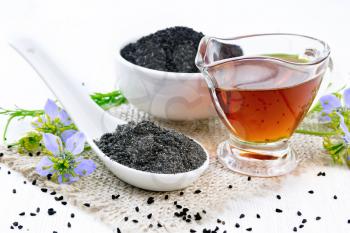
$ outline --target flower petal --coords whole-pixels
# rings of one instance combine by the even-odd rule
[[[346,89],[345,88],[343,95],[345,106],[345,107],[350,108],[350,88]]]
[[[340,118],[340,127],[344,133],[344,138],[343,136],[344,141],[348,144],[350,143],[350,133],[348,128],[346,124],[345,123],[343,115],[337,112],[337,114]]]
[[[58,117],[59,112],[59,108],[53,100],[49,99],[48,99],[46,103],[44,108],[45,114],[49,116],[51,120],[52,120]]]
[[[72,121],[71,121],[69,116],[65,110],[61,109],[59,112],[58,116],[60,120],[63,124],[64,125],[66,126],[72,124]]]
[[[61,139],[58,137],[52,134],[48,133],[44,133],[43,136],[43,138],[44,144],[47,150],[51,151],[54,155],[58,155],[61,151],[62,153],[62,148],[63,148]]]
[[[329,113],[336,109],[337,108],[341,107],[341,103],[339,99],[335,96],[331,94],[327,95],[325,95],[320,98],[320,102],[323,108],[324,112]]]
[[[80,175],[81,176],[86,176],[91,174],[96,168],[96,166],[92,159],[83,159],[77,166],[74,170],[76,174]]]
[[[49,174],[53,174],[53,166],[52,168],[53,162],[46,156],[44,157],[43,157],[37,165],[36,167],[36,171],[39,175],[43,176],[47,176]]]
[[[77,132],[77,130],[69,129],[70,130],[65,130],[65,131],[61,133],[61,138],[64,143],[66,143],[68,138],[69,138]]]
[[[84,149],[85,141],[85,137],[84,133],[80,132],[78,132],[76,133],[67,139],[66,144],[66,150],[70,152],[74,155],[80,154]]]
[[[328,123],[332,120],[331,119],[327,112],[322,111],[319,116],[318,119],[320,123]]]
[[[63,184],[61,183],[70,184],[79,180],[79,177],[77,176],[73,177],[73,176],[69,174],[65,174],[64,177],[65,177],[65,181],[63,183],[62,175],[59,175],[58,178],[58,183]]]

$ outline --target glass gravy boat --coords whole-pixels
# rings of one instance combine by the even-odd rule
[[[248,175],[266,177],[281,175],[290,172],[297,166],[298,160],[297,155],[289,146],[288,141],[308,111],[318,91],[330,59],[330,50],[328,45],[323,41],[307,36],[292,34],[274,33],[276,34],[261,34],[244,36],[228,39],[222,39],[211,37],[205,37],[201,39],[196,58],[196,64],[205,77],[214,105],[219,116],[230,132],[230,138],[218,145],[218,154],[219,160],[232,170]]]

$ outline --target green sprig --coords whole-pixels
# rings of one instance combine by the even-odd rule
[[[90,95],[90,96],[94,102],[102,108],[106,110],[107,109],[127,103],[127,99],[124,96],[120,91],[116,90],[111,92],[105,93],[95,93]],[[36,117],[40,116],[44,114],[44,110],[31,110],[19,108],[17,108],[13,110],[0,108],[0,115],[7,115],[8,117],[3,133],[3,141],[6,141],[6,137],[9,126],[12,121],[12,120],[16,119],[20,120],[25,118],[28,117]]]

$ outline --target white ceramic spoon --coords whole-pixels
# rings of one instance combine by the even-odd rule
[[[96,145],[93,140],[98,139],[105,133],[114,131],[118,124],[125,124],[125,121],[116,118],[106,112],[96,105],[90,98],[88,94],[74,78],[70,77],[62,71],[36,42],[26,38],[17,38],[9,41],[10,45],[29,63],[55,95],[79,129],[86,134],[87,141],[92,148],[107,167],[118,177],[122,180],[130,184],[140,188],[155,191],[168,191],[181,189],[190,185],[199,178],[201,174],[205,171],[209,163],[209,157],[207,151],[203,148],[206,152],[207,158],[203,165],[196,169],[185,173],[169,174],[159,174],[141,171],[123,165],[112,160],[101,151]]]

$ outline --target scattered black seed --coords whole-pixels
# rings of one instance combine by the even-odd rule
[[[41,191],[45,193],[48,191],[47,188],[41,188]]]
[[[129,218],[128,217],[124,217],[124,221],[128,221]]]
[[[205,214],[206,214],[206,210],[202,210],[202,213]]]
[[[48,180],[51,180],[52,176],[52,174],[49,174],[46,176]]]
[[[56,193],[57,192],[53,191],[49,194],[52,195],[56,195]]]
[[[251,177],[249,175],[247,179],[249,181],[251,181]]]
[[[90,203],[84,203],[84,206],[89,207],[90,207]]]
[[[12,147],[12,145],[8,145],[7,147],[8,149]]]
[[[11,171],[8,171],[7,174],[10,175],[11,173]]]
[[[297,213],[298,216],[301,216],[302,214],[299,210]]]
[[[281,198],[281,196],[280,195],[276,195],[276,198],[280,200]]]
[[[10,226],[10,229],[14,229],[14,227],[12,226]]]
[[[180,205],[176,205],[176,208],[181,209],[182,209],[182,206]]]
[[[293,230],[295,232],[297,232],[297,227],[294,227]]]
[[[333,199],[335,199],[336,201],[337,197],[336,194],[335,196],[334,194]]]
[[[304,227],[304,225],[302,224],[300,225],[299,226],[300,229]]]
[[[21,230],[23,227],[22,225],[19,225],[18,228],[19,229]]]
[[[169,195],[166,194],[164,198],[166,200],[168,200],[169,196]]]
[[[229,185],[228,188],[231,189],[234,187],[231,185]]]
[[[71,213],[70,217],[73,218],[75,217],[75,214],[73,213]]]
[[[149,228],[152,228],[153,226],[153,224],[149,224]]]
[[[69,228],[71,228],[71,223],[69,221],[67,224],[68,229]]]
[[[32,185],[36,185],[37,181],[38,180],[33,180],[32,183]]]
[[[21,212],[20,214],[19,212],[19,216],[24,216],[25,214],[25,212]]]
[[[57,201],[61,201],[65,198],[62,196],[58,197],[55,197],[55,200]]]
[[[57,231],[53,231],[53,233],[59,233]]]
[[[189,223],[190,221],[191,223],[191,219],[185,219],[185,221]]]
[[[39,213],[40,212],[40,208],[38,206],[36,209],[36,213]]]
[[[16,189],[13,189],[12,192],[14,194],[16,194]]]
[[[134,219],[133,218],[132,222],[137,223],[138,223],[138,220]]]
[[[304,225],[307,221],[307,219],[303,219],[302,222]]]
[[[159,228],[163,226],[158,222],[157,225]]]
[[[28,154],[31,158],[33,155],[30,151]]]
[[[238,224],[237,222],[235,225],[236,228],[239,228],[240,226],[239,222]]]
[[[135,211],[138,212],[139,212],[139,207],[137,207],[139,206],[135,207]]]
[[[319,217],[318,215],[316,218],[317,221],[321,219],[320,215]]]
[[[190,233],[196,233],[196,230],[192,229],[190,229]]]
[[[197,189],[199,190],[195,190],[194,193],[194,194],[198,194],[201,193],[201,190]]]
[[[37,157],[38,156],[42,153],[39,151],[37,152],[36,153]]]
[[[313,190],[309,190],[308,192],[309,194],[313,194],[315,192]]]
[[[239,218],[241,219],[245,217],[245,215],[244,214],[240,214]]]
[[[4,154],[2,153],[0,153],[0,157],[3,157]]]
[[[348,219],[347,223],[350,224],[350,219]]]
[[[112,198],[112,200],[115,200],[119,198],[120,197],[119,193],[118,195],[114,195],[113,193]]]
[[[177,205],[177,201],[174,201],[174,205]]]
[[[147,200],[147,204],[149,204],[149,205],[153,203],[154,203],[154,197],[149,197]]]
[[[30,216],[36,216],[36,213],[30,213]]]
[[[252,228],[247,228],[246,231],[252,231]]]
[[[219,228],[217,225],[214,230],[212,231],[214,232],[216,232],[220,229]]]
[[[67,205],[67,202],[66,201],[62,201],[61,204],[63,205]]]
[[[201,215],[197,212],[194,216],[195,220],[198,221],[202,219]]]
[[[259,214],[256,215],[256,216],[259,220],[261,218]]]
[[[96,142],[97,146],[111,159],[126,166],[143,171],[166,174],[172,174],[191,171],[201,166],[206,161],[206,154],[202,147],[197,143],[183,134],[170,129],[162,128],[149,121],[143,121],[138,123],[132,122],[122,125],[118,125],[116,130],[112,133],[106,133]]]
[[[117,229],[117,233],[121,233],[121,231],[118,227]]]
[[[49,216],[56,214],[56,212],[53,208],[49,208],[48,211],[48,215],[51,215]]]
[[[150,219],[152,218],[152,213],[151,213],[147,215],[147,218]]]
[[[277,208],[274,210],[278,213],[282,213],[283,211],[281,209]]]
[[[181,191],[179,194],[181,196],[185,195],[183,194],[185,193]]]
[[[25,184],[27,184],[27,182],[25,181],[22,182]]]
[[[217,223],[221,224],[219,223],[223,222],[219,219],[217,219]]]
[[[18,226],[18,222],[13,222],[13,226],[17,226],[16,227]]]

